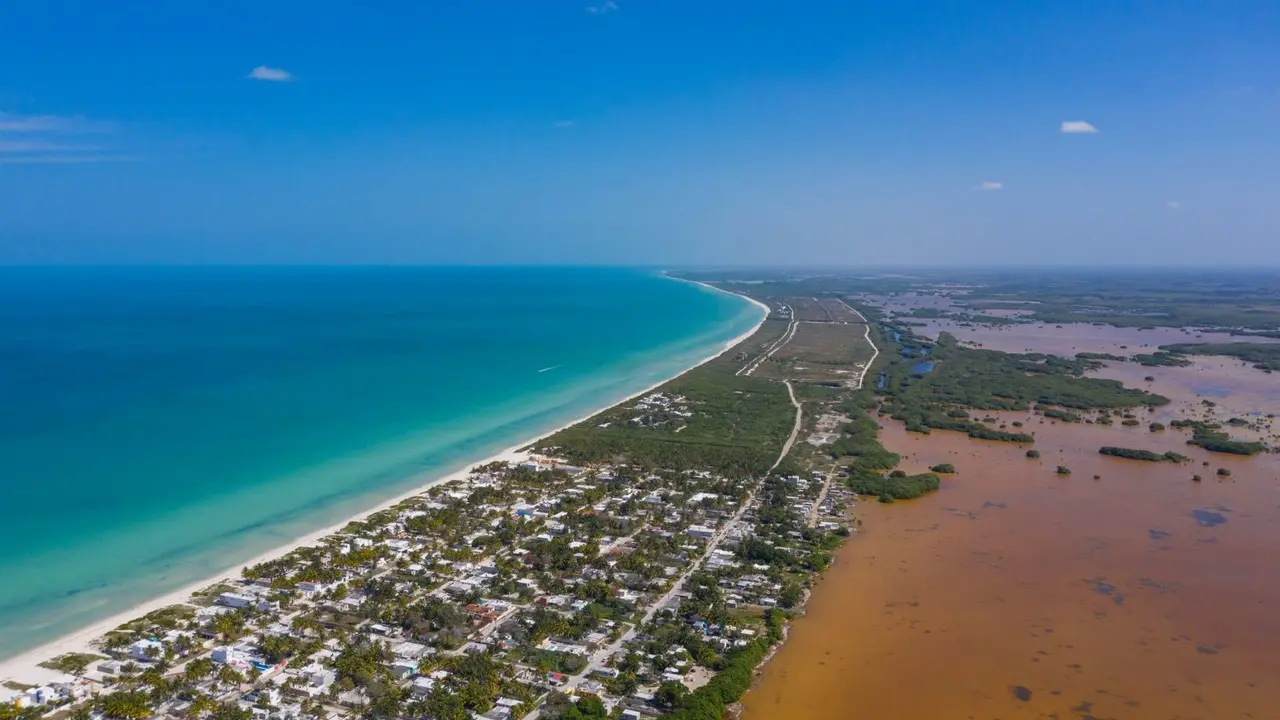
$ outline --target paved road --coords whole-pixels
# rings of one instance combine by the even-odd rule
[[[735,375],[743,375],[750,376],[760,365],[794,337],[795,333],[798,328],[799,322],[795,317],[795,310],[790,306],[784,305],[789,311],[791,316],[787,330],[779,339],[775,341],[765,353],[759,357],[749,362],[740,369]]]

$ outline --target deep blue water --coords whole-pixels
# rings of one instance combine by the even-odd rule
[[[752,326],[761,314],[744,300],[645,272],[608,269],[197,269],[0,269],[0,579],[0,657],[5,657],[227,567],[397,494],[430,477],[488,455],[678,372]]]

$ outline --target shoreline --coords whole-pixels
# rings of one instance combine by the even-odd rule
[[[127,622],[159,609],[177,604],[185,604],[193,593],[225,579],[239,577],[245,568],[281,557],[336,533],[350,523],[419,495],[434,486],[466,478],[474,469],[495,462],[524,460],[530,455],[524,448],[589,419],[603,411],[646,394],[721,356],[756,333],[771,314],[768,306],[752,298],[701,282],[675,278],[663,273],[661,277],[700,286],[707,290],[736,296],[764,312],[750,329],[724,343],[718,350],[673,375],[620,399],[614,400],[560,426],[518,443],[498,453],[438,477],[425,477],[414,488],[350,516],[336,523],[301,536],[256,556],[173,591],[139,604],[0,662],[0,682],[38,680],[41,676],[50,677],[63,673],[38,666],[43,662],[68,653],[88,653],[102,655],[91,643],[106,633]]]

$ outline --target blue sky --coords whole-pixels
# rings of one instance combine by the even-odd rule
[[[0,7],[0,263],[347,263],[942,264],[1041,263],[1280,264],[1280,2],[1228,2],[936,2],[617,0],[492,0],[488,2],[110,2],[43,0]]]

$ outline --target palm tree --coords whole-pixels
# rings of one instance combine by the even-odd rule
[[[215,664],[210,658],[202,657],[191,661],[184,667],[184,677],[189,682],[196,682],[213,674],[215,670]]]
[[[217,678],[220,683],[230,686],[237,687],[244,682],[243,676],[233,668],[224,664],[218,669]]]
[[[132,692],[126,691],[111,694],[104,697],[99,701],[99,708],[106,717],[118,720],[141,720],[151,716],[154,712],[150,705],[148,696],[142,692]]]
[[[72,675],[79,676],[83,675],[92,662],[93,656],[82,654],[69,655],[66,662],[66,668]]]
[[[208,696],[201,693],[197,693],[186,710],[186,716],[189,718],[199,718],[207,715],[218,708],[218,703]]]

